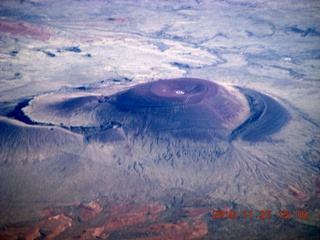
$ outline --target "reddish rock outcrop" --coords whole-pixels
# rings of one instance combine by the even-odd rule
[[[175,223],[158,223],[151,226],[142,230],[150,232],[151,232],[157,235],[155,236],[144,238],[139,238],[139,240],[164,240],[187,239],[195,239],[203,237],[208,233],[208,231],[206,223],[202,222],[202,221],[198,219],[193,222],[189,223],[185,221],[178,221]]]
[[[81,212],[80,216],[79,216],[82,221],[86,221],[94,217],[102,211],[102,207],[100,206],[98,202],[94,201],[92,201],[86,204],[82,204],[82,202],[79,206],[80,209],[81,207]]]
[[[144,223],[149,220],[153,220],[157,218],[160,212],[165,210],[165,206],[155,204],[149,205],[141,205],[137,206],[128,204],[121,206],[113,206],[109,208],[110,213],[106,216],[108,219],[104,225],[98,227],[87,229],[85,233],[81,237],[81,239],[86,239],[95,238],[106,239],[109,235],[111,233],[117,230],[122,229],[139,224]]]
[[[40,223],[40,231],[45,235],[45,239],[52,239],[57,236],[61,233],[67,228],[72,226],[72,219],[68,217],[63,214],[60,214],[49,218]]]
[[[27,240],[33,240],[38,237],[41,237],[40,231],[39,227],[35,226],[25,226],[21,227],[17,226],[12,226],[10,227],[1,229],[0,232],[0,239],[3,240],[10,240],[17,239],[21,238]]]
[[[301,201],[305,201],[309,200],[309,196],[308,196],[304,193],[301,191],[290,185],[289,184],[288,191],[289,195],[291,196],[297,200]]]
[[[36,224],[22,227],[14,225],[6,228],[1,229],[0,234],[0,240],[8,240],[21,239],[32,240],[41,237],[47,240],[52,239],[60,234],[67,228],[72,226],[72,219],[68,217],[63,214],[59,214],[48,218]]]
[[[30,38],[38,39],[42,41],[46,41],[50,39],[50,38],[53,34],[52,32],[40,27],[34,26],[32,26],[28,24],[19,22],[20,23],[12,22],[0,21],[0,32],[3,32],[9,34],[13,36],[17,36],[16,35],[25,37]]]

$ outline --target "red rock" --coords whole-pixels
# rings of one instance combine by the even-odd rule
[[[103,233],[104,229],[104,227],[98,227],[94,228],[91,228],[86,230],[85,232],[81,237],[81,239],[90,239],[95,238],[106,239],[109,235],[105,233]]]
[[[81,215],[80,216],[81,220],[86,221],[91,218],[95,217],[96,215],[102,211],[102,209],[100,205],[95,201],[93,201],[86,204],[80,204],[79,207],[80,208],[82,209]]]
[[[32,240],[38,237],[41,237],[41,235],[38,227],[34,226],[16,227],[14,226],[12,227],[1,229],[0,234],[0,239],[3,240],[10,240],[17,239],[21,238],[27,240]]]
[[[63,232],[66,228],[72,226],[72,219],[63,214],[60,214],[53,216],[54,212],[55,213],[53,209],[49,208],[44,208],[42,214],[48,218],[40,222],[36,223],[32,225],[21,227],[14,226],[4,229],[0,234],[0,239],[16,239],[20,238],[33,240],[34,239],[41,236],[40,232],[43,232],[45,235],[45,239],[51,239]]]
[[[44,232],[46,236],[45,239],[52,239],[57,236],[61,233],[67,228],[72,226],[72,219],[62,214],[47,218],[49,219],[44,220],[40,225],[40,228],[42,232]]]
[[[53,209],[48,207],[49,208],[45,208],[42,210],[42,214],[46,217],[52,217],[54,213]]]
[[[188,208],[183,208],[181,211],[181,213],[185,216],[189,216],[193,217],[200,218],[205,214],[213,211],[212,207],[208,207],[198,208],[186,207]]]
[[[53,33],[40,27],[32,26],[29,25],[24,23],[8,22],[4,21],[0,21],[0,32],[8,33],[9,34],[15,36],[17,35],[29,38],[39,39],[40,40],[45,41],[49,40]]]
[[[301,201],[305,201],[309,200],[309,196],[308,196],[301,191],[297,189],[290,185],[289,184],[288,191],[289,195],[293,196],[296,199]]]
[[[197,219],[192,223],[191,224],[187,222],[183,221],[178,221],[175,223],[158,223],[151,226],[143,229],[144,231],[148,231],[153,232],[158,234],[158,236],[149,237],[145,238],[139,238],[142,240],[162,240],[167,239],[165,240],[186,239],[195,239],[203,237],[208,233],[207,225],[203,222],[201,220]]]
[[[130,204],[126,204],[121,206],[113,206],[108,209],[112,211],[106,216],[110,218],[103,226],[87,229],[85,233],[81,237],[81,239],[100,238],[104,239],[108,237],[110,233],[117,230],[136,225],[140,223],[144,223],[148,220],[153,220],[157,218],[159,213],[165,210],[165,206],[160,205],[156,204],[146,205],[141,205],[137,206]]]

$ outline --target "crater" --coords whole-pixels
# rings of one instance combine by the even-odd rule
[[[49,95],[41,96],[32,101],[30,106],[25,109],[26,115],[34,122],[61,125],[65,127],[82,127],[84,136],[88,131],[84,129],[88,127],[96,129],[95,133],[90,130],[90,139],[107,139],[112,142],[114,135],[114,140],[134,138],[137,142],[141,138],[149,137],[153,140],[161,140],[186,139],[207,142],[217,142],[226,141],[231,142],[238,138],[247,141],[262,141],[282,128],[290,118],[289,113],[276,101],[270,97],[250,89],[228,87],[206,80],[191,78],[179,78],[177,79],[160,80],[137,85],[131,88],[112,95],[100,96],[75,96],[69,97],[65,94],[61,96]],[[114,130],[114,122],[121,126],[121,130]],[[106,134],[111,136],[105,137],[100,137]],[[95,138],[95,134],[99,137]]]

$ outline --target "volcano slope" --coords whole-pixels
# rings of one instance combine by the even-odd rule
[[[103,94],[93,91],[65,91],[37,96],[21,109],[16,109],[6,115],[17,120],[2,117],[0,121],[0,151],[1,217],[4,229],[1,236],[30,236],[31,232],[38,236],[57,236],[68,237],[82,234],[84,239],[98,237],[103,238],[128,235],[148,239],[142,233],[153,231],[154,236],[179,238],[180,234],[191,231],[185,238],[212,236],[214,231],[209,213],[214,209],[243,209],[247,208],[259,210],[270,209],[277,213],[281,209],[294,208],[315,202],[310,189],[313,180],[308,178],[313,172],[303,166],[302,162],[290,159],[281,149],[286,146],[284,142],[277,143],[273,137],[280,133],[290,120],[290,113],[271,97],[249,89],[228,87],[205,80],[189,78],[154,81],[137,85],[113,94]],[[18,223],[36,228],[17,230],[8,223]],[[180,217],[188,218],[194,223],[183,228]],[[53,208],[45,215],[49,225],[39,220],[44,218],[42,209]],[[170,227],[168,222],[175,222],[176,232],[163,230]],[[118,223],[112,228],[106,219],[114,222],[116,217]],[[129,215],[120,215],[127,211],[135,216],[131,222]],[[77,221],[85,222],[92,218],[94,222],[86,225]],[[121,214],[114,209],[118,206],[122,206]],[[59,227],[52,227],[52,218]],[[137,207],[127,208],[128,202]],[[185,209],[194,209],[186,215]],[[71,229],[65,234],[65,228]],[[302,182],[298,187],[295,182]]]

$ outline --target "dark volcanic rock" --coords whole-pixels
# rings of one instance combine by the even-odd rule
[[[98,122],[103,123],[106,119],[109,121],[113,120],[121,123],[130,135],[137,137],[140,136],[151,135],[159,139],[170,139],[175,138],[184,139],[188,139],[192,141],[225,141],[232,128],[239,124],[247,113],[247,105],[238,93],[230,92],[223,86],[208,81],[196,79],[175,79],[171,80],[162,80],[139,85],[121,93],[109,97],[104,105],[99,108],[97,116]]]

